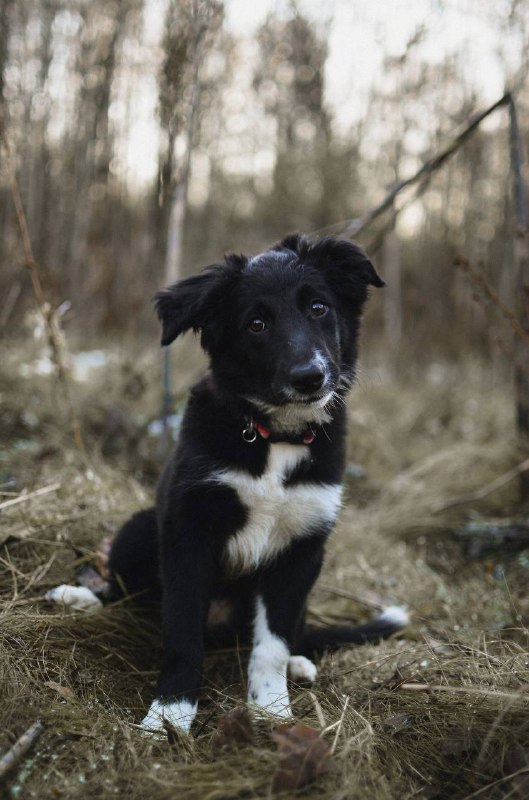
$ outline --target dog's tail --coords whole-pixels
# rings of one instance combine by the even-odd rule
[[[296,653],[310,658],[323,652],[336,649],[345,645],[352,644],[358,645],[386,638],[405,627],[409,624],[409,614],[405,609],[399,606],[388,606],[379,615],[364,625],[317,628],[307,627],[296,646]]]

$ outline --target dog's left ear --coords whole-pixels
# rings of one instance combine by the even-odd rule
[[[360,246],[350,241],[333,237],[325,237],[311,246],[309,250],[312,257],[316,259],[317,265],[329,272],[336,283],[344,288],[363,287],[370,285],[377,287],[384,287],[385,283],[376,270],[371,260]]]
[[[311,247],[312,242],[308,236],[300,233],[292,233],[283,238],[280,242],[274,245],[271,249],[274,250],[282,250],[286,249],[291,251],[301,257],[307,253]]]

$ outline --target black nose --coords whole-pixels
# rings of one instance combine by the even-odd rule
[[[325,381],[325,374],[322,368],[319,364],[308,363],[308,364],[299,365],[292,368],[290,372],[290,381],[293,388],[300,393],[309,394],[316,392],[322,387]]]

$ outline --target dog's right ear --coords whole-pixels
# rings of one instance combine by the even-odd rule
[[[243,256],[227,256],[224,264],[213,265],[197,275],[185,279],[157,293],[154,298],[155,307],[162,324],[161,346],[167,346],[185,331],[192,329],[196,332],[202,329],[214,315],[216,305],[231,279],[240,272],[247,261]]]

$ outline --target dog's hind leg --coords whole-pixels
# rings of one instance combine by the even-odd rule
[[[154,602],[161,600],[161,587],[159,573],[158,534],[155,508],[151,507],[136,513],[122,526],[112,543],[108,560],[108,566],[111,576],[110,600],[115,600],[123,596],[130,596],[142,603]]]
[[[64,584],[51,589],[44,598],[72,609],[87,612],[99,611],[105,603],[115,601],[126,595],[134,596],[143,601],[153,601],[159,599],[160,589],[158,574],[158,554],[155,509],[151,508],[137,513],[124,524],[112,543],[107,565],[111,577],[106,581],[101,579],[102,591],[92,590],[94,584],[75,586]],[[91,568],[90,572],[97,577],[96,571]],[[81,574],[77,579],[82,583]]]

